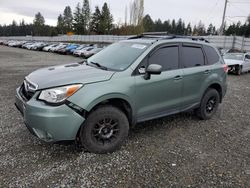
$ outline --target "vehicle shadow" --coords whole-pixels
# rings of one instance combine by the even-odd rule
[[[160,118],[136,124],[134,127],[131,127],[130,132],[128,138],[126,142],[128,142],[132,141],[138,137],[138,135],[144,134],[148,134],[155,130],[160,131],[166,131],[174,129],[178,127],[183,126],[187,127],[188,126],[192,126],[188,123],[182,123],[188,120],[190,121],[194,120],[196,121],[200,119],[194,115],[196,114],[192,111],[187,111],[189,112],[185,112],[178,114]],[[62,141],[52,144],[43,142],[43,143],[48,150],[53,150],[54,153],[63,153],[67,152],[72,153],[76,153],[80,152],[89,153],[82,148],[80,148],[75,146],[75,142],[73,141]]]
[[[155,119],[136,124],[131,130],[131,135],[129,136],[133,137],[133,135],[138,133],[139,132],[143,132],[152,131],[152,129],[164,129],[165,131],[168,130],[173,129],[179,126],[188,126],[188,124],[184,124],[179,122],[184,122],[188,120],[198,120],[200,119],[196,116],[195,115],[194,111],[189,111],[187,112],[183,112],[178,114],[167,116],[160,118]]]

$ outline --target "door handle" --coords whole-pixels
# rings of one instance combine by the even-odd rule
[[[210,74],[212,72],[210,70],[206,70],[205,69],[204,74]]]
[[[175,75],[174,80],[181,80],[183,77],[179,75],[177,76],[176,77]]]

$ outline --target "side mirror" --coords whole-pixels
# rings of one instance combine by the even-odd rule
[[[162,71],[162,66],[157,64],[152,64],[148,66],[146,70],[146,72],[144,76],[145,81],[146,80],[149,80],[151,78],[151,74],[156,75],[160,75]]]

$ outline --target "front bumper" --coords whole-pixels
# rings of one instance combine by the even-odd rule
[[[49,142],[54,142],[66,140],[74,140],[80,127],[85,120],[85,119],[73,110],[64,104],[59,106],[50,106],[41,101],[36,100],[36,94],[30,100],[26,102],[22,97],[20,93],[20,88],[17,88],[16,93],[16,99],[15,104],[18,109],[22,114],[24,118],[24,122],[31,133],[32,133],[42,140]]]

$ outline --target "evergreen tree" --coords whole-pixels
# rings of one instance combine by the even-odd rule
[[[20,26],[19,31],[19,35],[22,36],[26,36],[27,35],[26,32],[26,25],[24,19],[22,19],[19,25]]]
[[[185,33],[186,29],[186,26],[184,20],[182,23],[182,33],[180,34],[185,35],[186,35],[186,31]]]
[[[204,35],[205,35],[206,31],[204,24],[200,21],[199,22],[197,28],[197,34],[201,36]]]
[[[75,9],[73,21],[73,25],[75,33],[78,34],[84,34],[84,21],[81,8],[80,3],[78,3]]]
[[[155,21],[154,26],[154,31],[156,32],[160,32],[165,31],[163,29],[163,25],[161,19],[159,19]]]
[[[247,27],[246,25],[246,31],[245,35],[246,37],[250,37],[250,14],[247,19],[246,23]]]
[[[34,22],[33,20],[34,25],[40,25],[41,26],[45,24],[45,20],[41,13],[39,11],[35,16]]]
[[[149,32],[153,31],[154,27],[154,23],[150,16],[150,15],[147,14],[143,19],[143,23],[144,31]]]
[[[44,30],[45,20],[41,13],[39,11],[35,16],[33,23],[34,27],[34,35],[36,35],[41,36],[44,31],[42,30]]]
[[[84,34],[87,34],[89,30],[90,18],[91,18],[90,9],[89,0],[84,0],[82,10],[82,22],[84,30]]]
[[[163,31],[166,31],[167,33],[171,33],[171,27],[170,20],[166,20],[168,21],[164,21],[163,26]]]
[[[195,24],[193,30],[192,35],[197,36],[198,35],[197,26]]]
[[[192,35],[192,28],[190,22],[187,26],[186,31],[186,35]]]
[[[171,29],[171,33],[174,34],[176,33],[176,23],[174,19],[172,20]]]
[[[101,15],[100,31],[103,34],[110,34],[113,24],[112,25],[113,21],[113,17],[110,12],[110,11],[106,2],[105,2],[102,8]]]
[[[100,27],[102,16],[100,10],[98,6],[96,6],[95,9],[95,11],[92,15],[90,26],[90,31],[96,34],[100,34]]]
[[[57,25],[57,30],[59,34],[64,34],[65,28],[64,30],[65,26],[63,16],[61,14],[58,16]]]
[[[73,17],[72,12],[70,6],[66,6],[64,10],[63,16],[64,28],[64,33],[71,32],[73,29],[73,23],[72,25],[73,21]]]
[[[240,35],[241,23],[239,20],[236,25],[236,35]]]
[[[207,34],[210,35],[214,35],[215,33],[215,28],[212,23],[210,23],[207,30]]]
[[[14,20],[13,19],[11,26],[11,30],[10,34],[13,35],[18,35],[16,34],[18,31],[18,26],[16,21]]]
[[[176,32],[175,33],[179,35],[180,35],[184,34],[183,23],[181,18],[180,18],[177,23],[176,28]]]

